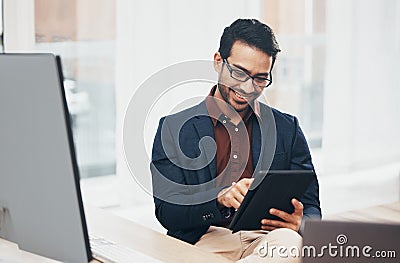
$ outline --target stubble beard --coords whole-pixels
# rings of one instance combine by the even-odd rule
[[[238,107],[232,103],[231,102],[230,100],[234,101],[232,97],[231,99],[230,93],[231,89],[227,86],[226,86],[219,83],[218,82],[217,87],[224,101],[238,113],[248,110],[249,106],[249,103],[243,104],[238,104],[243,107]]]

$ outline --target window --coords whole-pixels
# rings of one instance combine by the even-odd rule
[[[115,54],[115,1],[107,0],[89,0],[85,1],[73,0],[35,0],[35,50],[43,52],[51,52],[61,55],[65,80],[64,83],[68,105],[70,112],[80,174],[82,178],[115,174],[115,85],[114,76]]]
[[[277,36],[282,52],[278,55],[277,64],[274,70],[274,85],[267,89],[266,94],[268,99],[272,106],[298,116],[311,148],[321,148],[322,138],[323,110],[323,101],[325,58],[326,49],[325,42],[325,18],[326,0],[304,0],[300,1],[282,0],[266,0],[263,7],[264,13],[264,20],[268,22],[275,32]]]

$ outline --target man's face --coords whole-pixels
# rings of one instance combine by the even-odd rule
[[[219,75],[219,84],[215,94],[215,97],[223,100],[234,108],[239,113],[244,112],[248,109],[250,104],[261,95],[263,89],[254,87],[251,78],[245,82],[243,82],[236,80],[231,77],[230,72],[219,53],[218,51],[214,56],[214,66]],[[240,41],[236,41],[232,47],[230,56],[226,60],[232,68],[241,70],[251,76],[256,76],[264,78],[269,77],[269,73],[272,65],[272,57],[263,52]]]

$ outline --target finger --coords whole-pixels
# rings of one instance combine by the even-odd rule
[[[261,228],[263,230],[271,231],[276,229],[278,228],[266,225],[262,225]]]
[[[254,178],[244,178],[240,181],[244,181],[242,182],[247,186],[245,187],[249,188],[251,184],[254,180]]]
[[[223,205],[227,207],[234,207],[236,210],[240,205],[239,199],[238,201],[236,196],[238,191],[232,188],[225,193],[224,192],[223,199]]]
[[[242,185],[243,184],[248,190],[250,187],[250,186],[254,180],[254,178],[245,178],[239,181]]]
[[[238,183],[233,187],[238,190],[238,193],[239,191],[241,195],[244,196],[247,194],[248,190],[249,187],[246,184],[242,183],[238,182],[240,183]]]
[[[240,189],[236,188],[234,189],[232,189],[233,197],[241,204],[244,198],[244,196],[241,192]]]
[[[226,188],[222,189],[218,194],[218,197],[221,197],[225,195],[230,189],[231,188]]]
[[[265,226],[269,226],[277,228],[291,228],[293,227],[292,224],[285,222],[284,222],[277,220],[263,219],[261,222],[261,224]]]
[[[249,188],[251,184],[254,180],[254,178],[244,178],[240,180],[236,183],[234,184],[233,182],[233,185],[237,186],[235,187],[239,186],[243,189],[246,189],[246,191],[245,191],[246,193]]]
[[[240,206],[241,203],[237,200],[233,198],[234,199],[230,199],[230,205],[236,209],[237,210]]]
[[[303,211],[304,207],[302,203],[296,199],[294,197],[292,200],[292,203],[294,207],[294,214],[301,216],[303,215]]]
[[[251,184],[254,180],[254,178],[244,178],[240,180],[236,183],[239,184],[243,185],[248,188],[249,188]]]
[[[287,222],[295,222],[295,220],[292,215],[285,212],[284,211],[273,208],[272,207],[269,211],[270,214],[273,215],[274,215],[282,219]]]

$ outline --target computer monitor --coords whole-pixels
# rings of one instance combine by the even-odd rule
[[[0,237],[17,243],[21,249],[54,259],[66,262],[87,262],[92,259],[89,243],[79,183],[79,177],[67,107],[63,86],[61,64],[59,58],[51,54],[0,54]]]

